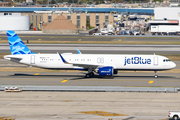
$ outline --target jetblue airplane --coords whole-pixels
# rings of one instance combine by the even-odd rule
[[[158,55],[143,55],[115,54],[114,55],[108,54],[83,54],[77,49],[79,54],[66,53],[60,54],[61,53],[53,54],[38,54],[34,53],[28,49],[28,48],[23,42],[17,35],[14,31],[7,31],[7,35],[10,47],[11,53],[11,55],[6,55],[5,54],[4,59],[23,64],[46,69],[67,70],[83,70],[88,71],[88,72],[85,77],[89,78],[94,76],[94,73],[98,74],[101,76],[113,76],[113,75],[118,73],[118,70],[122,70],[143,71],[154,71],[155,73],[155,77],[158,77],[157,72],[158,71],[160,71],[172,69],[176,67],[175,63],[171,61],[166,57]]]

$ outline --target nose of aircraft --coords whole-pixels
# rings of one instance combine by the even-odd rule
[[[172,68],[175,68],[176,66],[176,65],[173,61],[172,63]]]

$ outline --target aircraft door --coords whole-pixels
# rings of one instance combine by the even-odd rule
[[[154,65],[158,65],[158,57],[156,55],[154,58]]]
[[[31,55],[30,62],[31,64],[35,64],[35,55]]]

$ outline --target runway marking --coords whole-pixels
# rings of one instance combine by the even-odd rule
[[[40,40],[42,39],[37,39]]]
[[[77,40],[80,41],[81,41],[81,39]]]
[[[41,73],[36,73],[33,75],[39,75]]]
[[[121,41],[121,39],[118,40]]]
[[[91,114],[101,116],[128,116],[124,114],[113,113],[101,111],[81,111],[78,113]]]
[[[151,84],[155,81],[149,81],[149,84]]]
[[[61,83],[64,83],[68,81],[69,80],[65,80],[61,81]]]

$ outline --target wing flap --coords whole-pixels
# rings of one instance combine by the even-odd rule
[[[76,66],[86,68],[95,68],[99,67],[99,65],[89,64],[76,63],[70,63],[68,64],[73,64],[73,66]]]

